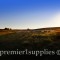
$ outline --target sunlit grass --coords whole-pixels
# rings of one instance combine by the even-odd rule
[[[56,46],[53,44],[57,44],[55,43],[59,44],[58,41],[60,41],[60,38],[57,37],[60,37],[60,33],[58,32],[45,32],[43,33],[30,31],[28,33],[27,29],[26,31],[21,31],[19,32],[18,30],[14,31],[15,30],[12,30],[8,31],[4,31],[0,32],[0,47],[2,48],[6,48],[7,50],[7,44],[9,49],[13,48],[18,49],[16,48],[20,48],[23,49],[21,48],[25,49],[26,48],[31,49],[29,48],[34,49],[32,48],[37,49],[39,49],[48,47],[49,48],[48,46],[54,46],[53,45]],[[56,47],[53,47],[53,49],[54,48]],[[59,45],[58,47],[60,47]],[[51,48],[51,47],[50,47],[50,48]]]

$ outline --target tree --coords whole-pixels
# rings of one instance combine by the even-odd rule
[[[4,30],[11,30],[8,28],[4,28]]]

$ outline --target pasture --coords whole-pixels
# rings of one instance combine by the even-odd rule
[[[8,31],[4,31],[0,32],[0,50],[13,50],[18,49],[22,50],[27,49],[34,50],[47,49],[59,49],[60,47],[60,39],[59,36],[60,38],[60,33],[48,33],[50,34],[46,33],[35,32],[31,30],[27,31],[26,29],[25,31],[23,30],[24,31],[12,30],[6,30]]]

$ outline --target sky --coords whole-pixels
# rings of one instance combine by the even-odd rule
[[[28,29],[26,28],[35,29],[39,28],[52,27],[60,27],[60,0],[0,0],[0,28],[5,28],[6,27],[14,29]]]

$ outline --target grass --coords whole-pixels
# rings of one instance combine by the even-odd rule
[[[39,33],[31,31],[27,32],[28,31],[17,32],[19,31],[3,31],[5,32],[0,32],[0,50],[4,49],[4,50],[8,49],[6,50],[15,49],[22,49],[20,50],[24,49],[37,50],[46,48],[47,50],[47,48],[50,49],[56,49],[60,48],[60,38],[58,38],[60,35],[60,33]]]

